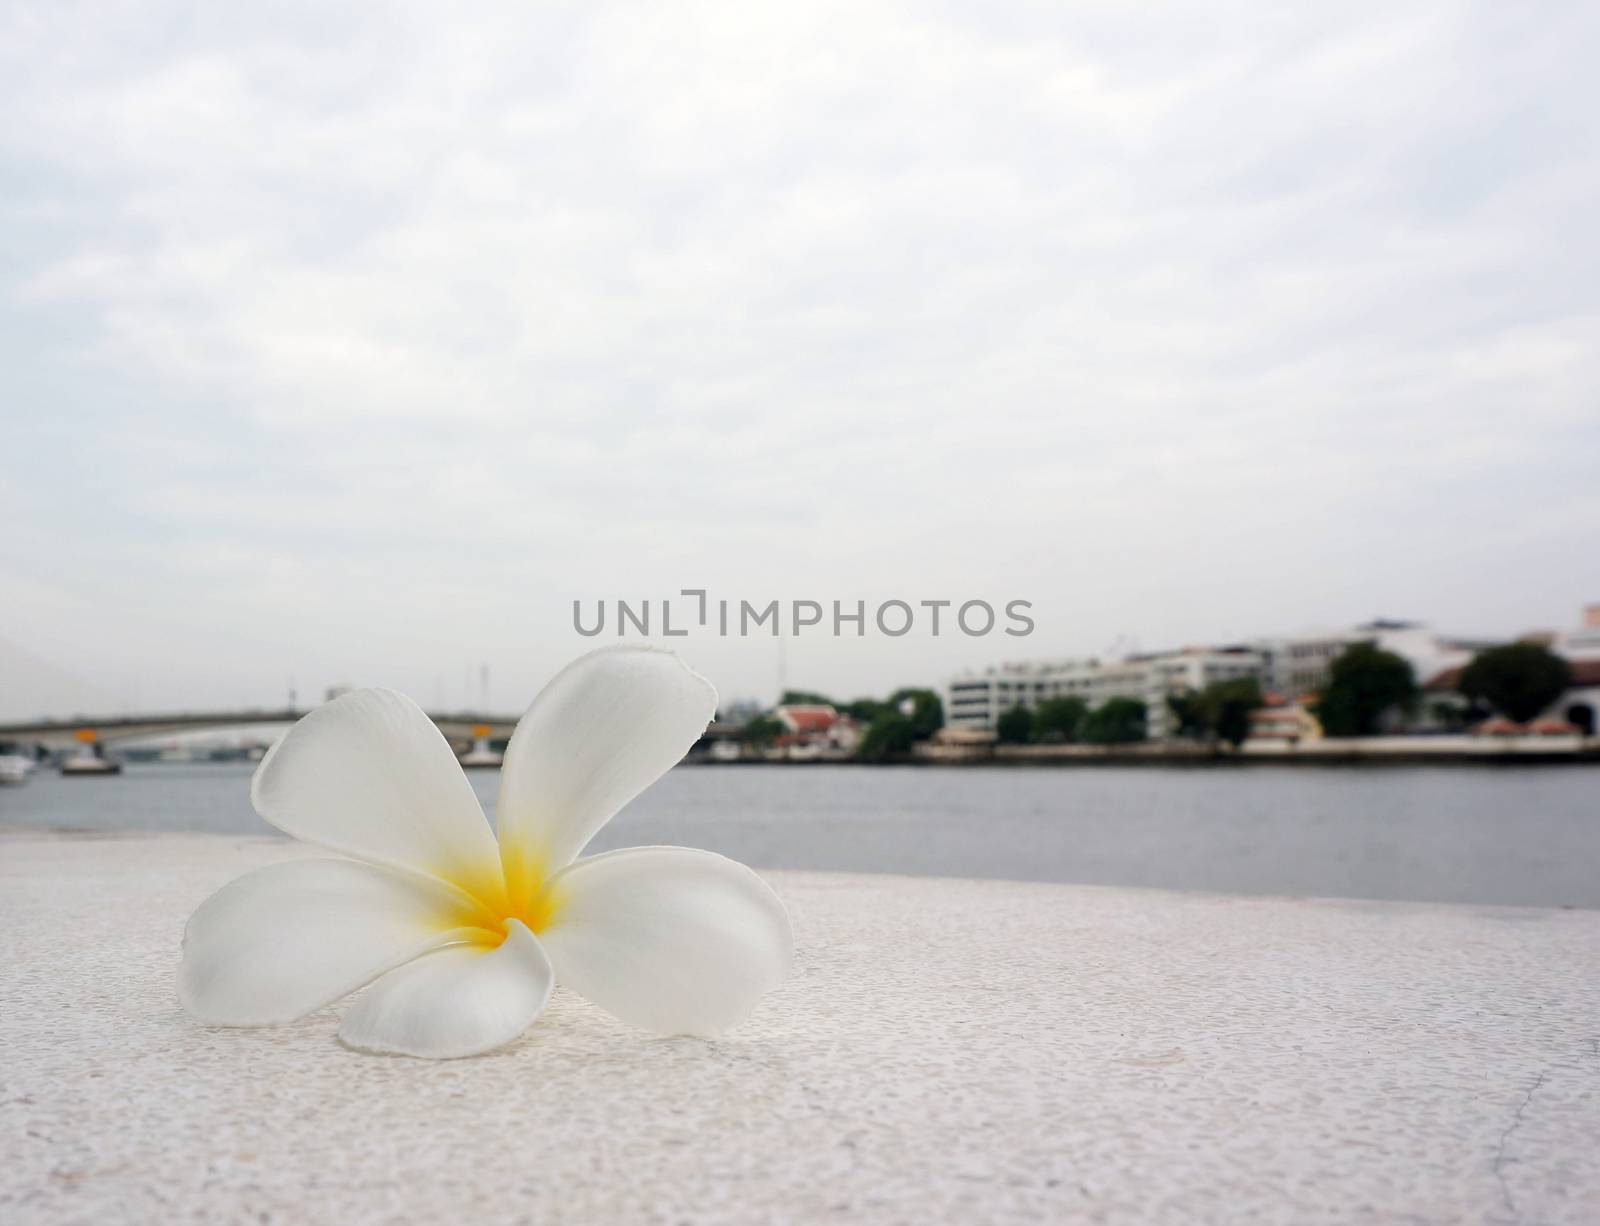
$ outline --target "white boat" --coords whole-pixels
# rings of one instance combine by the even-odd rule
[[[503,762],[503,753],[491,749],[489,739],[490,728],[486,725],[475,725],[473,731],[474,740],[471,748],[458,756],[463,769],[499,769]]]
[[[82,753],[65,759],[60,763],[60,773],[64,776],[102,776],[119,774],[122,769],[121,763],[90,753]]]
[[[12,785],[26,782],[34,768],[34,763],[32,759],[16,753],[0,753],[0,785]]]

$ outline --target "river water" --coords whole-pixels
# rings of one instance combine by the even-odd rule
[[[645,843],[680,843],[713,849],[757,866],[999,878],[1263,894],[1600,907],[1600,768],[1589,766],[1297,767],[1256,766],[1016,768],[793,766],[681,766],[629,806],[599,837],[591,850]],[[113,778],[64,778],[44,770],[20,787],[0,787],[0,824],[90,830],[170,830],[270,834],[248,803],[248,765],[130,765]],[[493,771],[469,775],[490,812],[500,777]]]

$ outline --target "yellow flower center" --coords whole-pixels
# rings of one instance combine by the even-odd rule
[[[500,945],[509,933],[511,920],[519,920],[534,933],[542,931],[554,921],[561,904],[560,890],[552,888],[544,872],[520,873],[516,889],[509,888],[503,871],[496,864],[492,870],[471,874],[457,872],[446,878],[460,893],[459,903],[443,921],[446,928],[460,933],[463,940],[492,947]]]

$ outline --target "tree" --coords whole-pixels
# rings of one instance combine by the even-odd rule
[[[1572,671],[1569,663],[1540,644],[1520,642],[1490,648],[1478,653],[1463,670],[1458,685],[1459,691],[1470,699],[1480,699],[1511,720],[1526,722],[1557,701],[1571,685]]]
[[[1083,740],[1095,744],[1121,744],[1142,741],[1146,736],[1147,711],[1144,702],[1135,699],[1119,697],[1110,699],[1093,709],[1086,718],[1082,732]]]
[[[1356,643],[1347,648],[1331,665],[1329,681],[1314,711],[1329,736],[1367,736],[1377,732],[1385,715],[1394,710],[1408,711],[1416,701],[1418,689],[1410,664],[1403,658],[1369,643]]]
[[[1441,729],[1449,731],[1461,731],[1475,721],[1473,717],[1473,705],[1464,703],[1456,698],[1434,698],[1428,703],[1426,712],[1431,721]]]
[[[886,705],[909,718],[915,738],[919,740],[928,739],[944,725],[942,701],[934,690],[919,688],[903,688],[890,695]]]
[[[907,755],[915,741],[928,739],[943,726],[943,705],[937,693],[928,689],[903,687],[883,702],[860,697],[843,708],[844,713],[868,724],[856,751],[857,759],[870,762],[880,762]]]
[[[864,698],[858,698],[841,708],[844,714],[864,724],[870,724],[877,716],[886,710],[890,709],[887,704],[876,699]]]
[[[1262,697],[1258,682],[1253,677],[1242,677],[1214,682],[1206,687],[1201,696],[1200,702],[1208,732],[1237,748],[1248,736],[1250,728],[1250,714],[1262,705]]]
[[[785,725],[779,720],[767,715],[758,715],[745,725],[743,731],[746,739],[753,745],[760,747],[769,746],[774,739],[785,731]]]
[[[824,695],[813,692],[793,690],[784,690],[778,705],[788,706],[795,705],[820,705],[833,706],[832,700]]]
[[[1071,741],[1076,739],[1088,711],[1087,703],[1081,698],[1073,695],[1051,697],[1039,703],[1032,716],[1032,739],[1036,741]]]
[[[892,709],[881,712],[870,724],[856,750],[857,759],[868,762],[881,762],[910,753],[915,737],[912,720]]]
[[[1179,737],[1201,738],[1208,732],[1207,720],[1200,693],[1190,689],[1166,695],[1166,703],[1177,724],[1176,732]]]
[[[1003,743],[1026,743],[1032,738],[1033,717],[1026,707],[1019,704],[1000,714],[996,724],[997,740]]]
[[[1263,704],[1258,682],[1254,678],[1244,677],[1212,682],[1201,691],[1187,690],[1167,695],[1166,702],[1177,723],[1176,732],[1180,736],[1226,741],[1237,748],[1249,735],[1251,712]]]

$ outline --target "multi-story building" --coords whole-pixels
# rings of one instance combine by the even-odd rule
[[[1600,602],[1584,606],[1580,627],[1559,637],[1559,650],[1570,659],[1588,659],[1600,657]]]
[[[1352,630],[1266,638],[1251,641],[1250,645],[1262,658],[1261,684],[1264,690],[1291,699],[1320,691],[1327,683],[1332,663],[1353,643],[1364,641],[1363,637]]]
[[[1444,669],[1465,663],[1476,652],[1494,644],[1494,640],[1441,635],[1420,622],[1379,619],[1346,630],[1257,639],[1249,645],[1263,656],[1262,688],[1292,700],[1321,692],[1327,685],[1332,664],[1351,645],[1367,642],[1408,660],[1419,683]]]
[[[948,683],[945,699],[946,725],[958,728],[993,730],[1000,714],[1018,705],[1031,709],[1047,698],[1070,694],[1082,697],[1091,705],[1113,695],[1114,681],[1111,675],[1103,674],[1100,661],[1093,659],[1068,660],[1030,663],[1006,663],[983,672],[962,674]]]
[[[1372,642],[1382,649],[1407,659],[1419,684],[1444,669],[1465,665],[1478,652],[1504,641],[1500,639],[1439,634],[1422,623],[1384,620],[1377,620],[1357,627],[1354,632],[1360,640]]]
[[[1169,652],[1137,655],[1109,662],[1091,658],[1037,663],[1008,663],[983,672],[959,675],[948,683],[946,695],[946,723],[957,728],[992,730],[1002,712],[1019,705],[1031,710],[1046,699],[1062,696],[1080,696],[1092,709],[1113,698],[1133,698],[1145,703],[1150,737],[1166,738],[1174,728],[1166,697],[1189,689],[1198,690],[1217,681],[1261,676],[1262,656],[1247,647],[1224,648],[1192,648]]]
[[[1600,605],[1592,604],[1584,607],[1581,624],[1577,629],[1561,633],[1524,635],[1521,641],[1541,643],[1565,658],[1571,671],[1569,686],[1532,724],[1567,724],[1586,736],[1593,736],[1600,725]],[[1459,651],[1444,667],[1423,679],[1423,691],[1428,702],[1429,718],[1437,722],[1436,710],[1455,711],[1458,715],[1467,709],[1467,702],[1459,691],[1462,673],[1471,655]]]
[[[1148,735],[1153,739],[1163,739],[1176,733],[1176,720],[1166,700],[1169,696],[1191,691],[1197,692],[1216,682],[1252,678],[1262,684],[1265,662],[1260,652],[1247,647],[1224,647],[1220,648],[1192,648],[1141,658],[1145,668],[1145,688],[1141,698],[1146,704]]]
[[[1136,698],[1146,704],[1149,736],[1159,739],[1173,734],[1175,721],[1165,698],[1187,690],[1198,691],[1217,681],[1254,676],[1264,690],[1294,701],[1325,689],[1333,662],[1354,643],[1370,643],[1408,660],[1419,682],[1465,662],[1493,641],[1442,635],[1417,622],[1376,620],[1345,630],[1257,639],[1241,646],[1193,648],[1107,660],[1089,658],[1030,663],[1011,663],[951,679],[946,692],[946,724],[956,728],[993,730],[1001,713],[1017,705],[1032,709],[1045,699],[1063,695],[1078,695],[1093,708],[1114,697]],[[1583,644],[1600,640],[1600,613],[1590,613],[1595,623],[1567,638]]]

